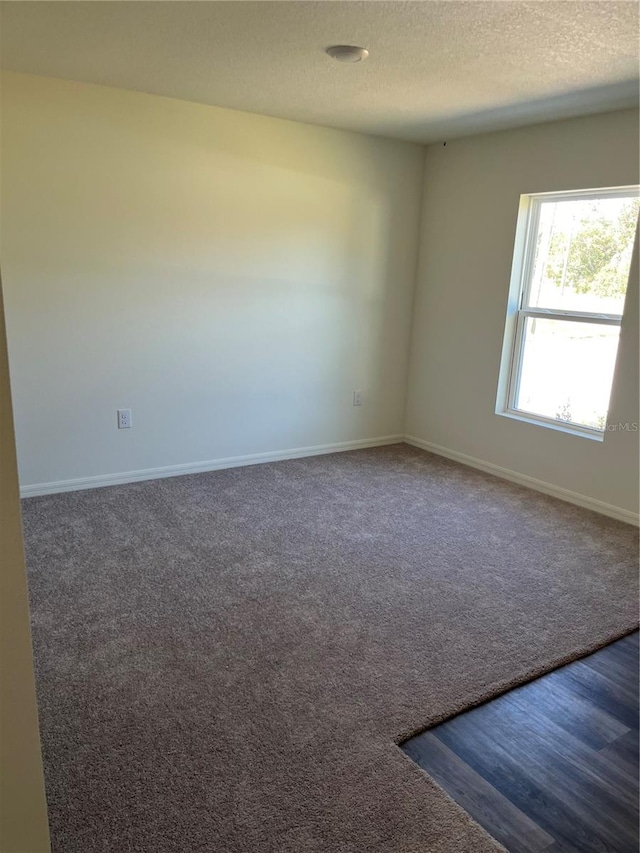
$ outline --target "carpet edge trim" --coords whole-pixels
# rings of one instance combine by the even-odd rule
[[[455,717],[495,700],[514,690],[527,685],[564,667],[577,662],[638,631],[640,626],[637,620],[607,635],[605,640],[597,640],[584,644],[573,651],[554,657],[551,662],[530,667],[524,674],[492,683],[477,695],[472,701],[454,704],[454,710],[437,715],[427,724],[409,727],[393,739],[394,745],[402,750],[402,744],[408,740],[443,723],[447,722]]]
[[[575,505],[594,511],[598,513],[640,527],[640,515],[631,511],[552,484],[538,479],[471,456],[410,435],[405,435],[404,440],[408,444],[485,472]]]
[[[20,486],[20,497],[24,498],[145,481],[189,474],[202,473],[229,468],[246,466],[346,451],[403,443],[406,439],[402,433],[366,439],[362,439],[276,451],[221,458],[185,464],[144,469]]]

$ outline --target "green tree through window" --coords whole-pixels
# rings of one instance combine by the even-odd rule
[[[629,264],[640,203],[637,199],[631,199],[622,206],[617,218],[612,219],[600,213],[598,202],[591,202],[567,235],[565,230],[554,230],[549,247],[546,274],[558,287],[568,287],[577,293],[590,293],[605,297],[621,296],[626,292]]]

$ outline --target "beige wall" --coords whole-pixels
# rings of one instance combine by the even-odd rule
[[[0,579],[0,849],[3,853],[44,853],[49,850],[48,830],[37,716],[19,500],[2,295],[0,286],[0,552],[2,560]]]
[[[2,246],[21,483],[27,487],[143,471],[408,433],[421,440],[633,513],[638,511],[638,434],[608,432],[603,443],[500,417],[494,412],[518,203],[521,193],[638,183],[638,114],[625,111],[474,137],[422,149],[416,146],[121,90],[5,72],[2,87]],[[638,287],[628,297],[611,412],[612,421],[638,421],[637,323]],[[116,430],[116,408],[132,407],[134,429]],[[413,316],[411,368],[408,362],[416,256],[421,247]],[[364,406],[352,407],[352,390],[364,391]]]
[[[2,87],[2,252],[20,474],[22,486],[402,434],[424,150],[417,146],[122,90],[6,72]],[[133,430],[116,429],[116,408],[133,408]],[[363,406],[352,407],[352,390],[363,390]]]
[[[630,432],[609,432],[603,443],[498,416],[495,407],[519,196],[526,193],[638,184],[638,112],[623,111],[459,140],[427,148],[421,233],[421,249],[414,315],[406,432],[417,438],[632,512],[638,512],[638,434]],[[637,260],[626,305],[610,412],[611,422],[638,422],[638,281]]]

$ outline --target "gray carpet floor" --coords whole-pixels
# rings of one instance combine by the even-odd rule
[[[637,530],[412,448],[400,445],[31,499],[23,504],[46,781],[55,853],[197,853],[487,853],[501,848],[397,748],[400,739],[630,631],[637,625]]]

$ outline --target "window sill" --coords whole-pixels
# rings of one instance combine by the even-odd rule
[[[604,442],[604,432],[601,433],[596,431],[561,422],[556,422],[525,413],[511,410],[497,410],[496,414],[503,417],[537,426],[543,427],[600,443]]]

